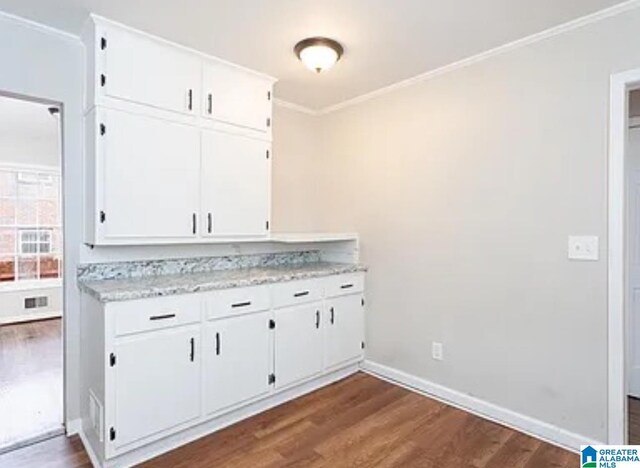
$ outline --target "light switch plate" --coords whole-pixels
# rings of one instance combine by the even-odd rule
[[[599,258],[599,238],[596,236],[569,236],[568,241],[568,258],[574,260],[597,261]]]

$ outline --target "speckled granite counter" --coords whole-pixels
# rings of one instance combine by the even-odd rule
[[[111,279],[94,279],[79,277],[78,282],[81,290],[89,294],[101,302],[110,302],[207,291],[237,287],[242,287],[320,277],[348,273],[366,271],[366,267],[360,264],[331,263],[318,261],[262,266],[247,268],[231,268],[204,272]]]

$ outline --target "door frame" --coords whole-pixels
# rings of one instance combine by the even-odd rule
[[[69,351],[68,323],[69,319],[68,308],[66,263],[67,265],[67,243],[69,227],[67,222],[65,196],[66,191],[65,164],[64,128],[65,110],[63,102],[13,92],[6,90],[0,90],[0,99],[7,98],[55,107],[59,110],[58,125],[58,145],[60,176],[60,209],[62,229],[62,251],[63,267],[61,280],[62,296],[61,338],[62,370],[62,428],[68,436],[70,431],[75,431],[67,415],[69,390],[69,378],[70,370],[67,364],[67,355]]]
[[[626,335],[628,315],[626,294],[627,290],[626,233],[626,155],[628,132],[628,92],[640,87],[640,68],[612,75],[610,81],[610,99],[608,157],[608,361],[607,438],[609,444],[623,445],[627,443],[627,408]]]

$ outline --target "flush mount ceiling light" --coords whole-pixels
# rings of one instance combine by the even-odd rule
[[[341,57],[344,51],[343,47],[336,41],[328,38],[320,37],[311,37],[303,40],[297,43],[294,48],[294,52],[307,68],[318,73],[326,70],[332,67]]]

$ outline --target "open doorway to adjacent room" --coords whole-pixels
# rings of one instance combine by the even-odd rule
[[[62,324],[63,299],[62,268],[63,263],[61,177],[61,107],[0,95],[0,453],[63,433],[63,357]]]

